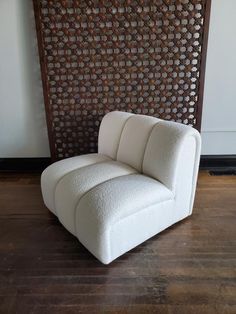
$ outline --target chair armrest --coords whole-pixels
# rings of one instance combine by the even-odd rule
[[[187,207],[191,208],[193,202],[199,164],[201,145],[201,138],[199,132],[193,128],[179,123],[161,120],[153,129],[148,141],[143,162],[143,172],[148,175],[155,178],[161,182],[173,192],[177,199],[180,195],[186,194],[186,203],[188,198],[189,206]]]

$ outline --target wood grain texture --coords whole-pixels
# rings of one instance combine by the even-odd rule
[[[191,217],[175,225],[129,252],[107,266],[100,263],[71,235],[65,230],[54,216],[43,205],[40,190],[38,175],[22,174],[0,174],[0,313],[131,313],[189,313],[236,313],[236,207],[236,176],[213,177],[201,171],[199,179],[194,211]]]

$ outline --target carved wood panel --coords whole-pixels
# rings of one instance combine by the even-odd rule
[[[210,0],[159,0],[153,1],[137,0],[113,1],[41,0],[35,0],[34,5],[44,92],[45,103],[51,151],[53,160],[96,151],[98,130],[101,119],[109,111],[118,110],[150,115],[191,125],[200,129],[204,74],[210,5]]]

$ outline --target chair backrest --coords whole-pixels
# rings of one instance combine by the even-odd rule
[[[178,159],[184,147],[190,150],[195,154],[199,154],[200,138],[198,131],[191,127],[179,123],[167,121],[152,117],[143,115],[139,115],[128,113],[115,111],[107,114],[102,120],[99,132],[98,145],[98,152],[107,155],[116,160],[126,163],[144,174],[152,177],[158,180],[164,184],[173,191],[176,176]]]

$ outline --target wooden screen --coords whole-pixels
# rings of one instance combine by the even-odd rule
[[[34,5],[44,92],[46,112],[52,158],[57,159],[96,151],[98,130],[101,119],[109,111],[118,110],[150,115],[191,125],[200,129],[207,39],[210,5],[210,0],[158,0],[154,1],[138,0],[100,0],[56,0],[35,0]]]

